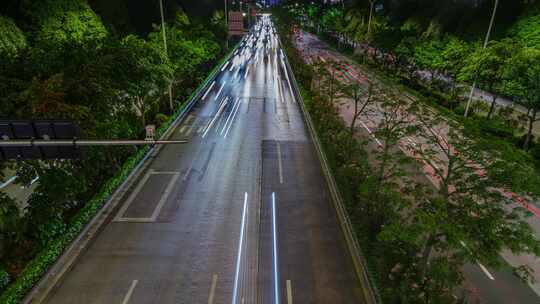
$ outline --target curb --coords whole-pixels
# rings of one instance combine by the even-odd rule
[[[285,62],[288,71],[291,76],[294,89],[294,94],[300,105],[302,115],[306,124],[311,138],[316,151],[332,198],[332,202],[337,215],[340,226],[347,244],[348,249],[353,261],[356,273],[361,285],[365,303],[370,304],[374,304],[381,303],[380,297],[373,285],[368,270],[365,266],[367,264],[363,256],[353,227],[351,223],[344,205],[343,200],[336,183],[330,168],[325,154],[320,142],[315,128],[311,119],[310,115],[305,107],[298,85],[287,56],[284,51]]]
[[[159,152],[163,146],[160,145],[152,147],[133,169],[123,182],[115,191],[93,218],[82,230],[73,242],[67,247],[59,258],[49,269],[24,298],[21,303],[28,304],[42,303],[58,285],[62,280],[65,274],[69,272],[74,266],[77,260],[99,234],[108,222],[108,220],[117,208],[126,193],[136,181],[142,172],[144,172],[150,163],[149,159],[153,159]],[[211,81],[215,79],[220,69],[236,50],[240,44],[236,44],[227,54],[214,68],[189,98],[188,103],[180,110],[178,115],[170,124],[160,137],[160,139],[166,139],[170,137],[172,133],[176,128],[186,117],[198,100],[200,100],[201,94]]]

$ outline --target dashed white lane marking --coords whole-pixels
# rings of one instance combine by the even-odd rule
[[[213,81],[211,85],[205,93],[202,98],[203,101],[207,96],[215,84],[217,82]]]
[[[210,291],[208,300],[208,304],[213,304],[214,300],[215,292],[217,283],[218,275],[216,274],[214,274],[212,278],[212,283]]]
[[[229,61],[228,60],[225,64],[225,66],[224,64],[222,68],[221,71],[222,72],[226,69],[229,64]]]
[[[130,302],[129,301],[138,282],[138,280],[133,280],[128,291],[124,297],[122,304],[126,304]]]
[[[486,275],[490,280],[495,280],[494,276],[489,272],[485,266],[480,263],[477,263],[478,265],[481,269]]]
[[[217,100],[221,93],[225,85],[225,83],[223,83],[218,91],[218,92],[215,97],[214,100]]]
[[[208,132],[212,127],[215,122],[220,116],[224,108],[227,103],[228,97],[226,97],[219,108],[216,114],[210,122],[207,127],[202,136],[204,139]]]
[[[249,70],[250,66],[248,64],[246,71],[244,75],[244,79],[246,79],[249,72]]]
[[[367,126],[364,122],[360,121],[359,121],[362,125],[374,139],[380,147],[381,145],[382,147],[382,144],[378,138],[376,138],[374,134],[372,132]]]
[[[241,105],[241,103],[239,100],[238,105],[233,115],[230,123],[225,133],[224,138],[226,138],[229,132],[229,131],[235,120],[235,118]]]
[[[484,265],[479,262],[477,262],[477,264],[480,268],[486,275],[490,280],[495,280],[495,278],[487,269]],[[467,250],[469,250],[466,244],[461,240],[460,239],[460,244]]]
[[[293,304],[292,297],[292,285],[290,280],[287,280],[286,283],[287,300],[287,304]]]
[[[222,129],[220,133],[221,136],[225,130],[226,129],[231,117],[232,117],[236,109],[236,107],[238,107],[240,103],[240,101],[239,97],[237,97],[229,114]],[[232,121],[231,122],[232,124]]]
[[[282,163],[281,146],[279,140],[277,143],[278,162],[279,176],[279,180],[282,185],[283,183],[283,172]]]

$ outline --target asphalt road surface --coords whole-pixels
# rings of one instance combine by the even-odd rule
[[[360,286],[328,196],[323,175],[296,101],[291,93],[290,80],[284,69],[276,38],[271,27],[268,42],[264,45],[266,25],[255,44],[249,39],[226,65],[184,122],[174,130],[173,139],[189,139],[190,144],[165,146],[156,156],[124,198],[118,211],[47,299],[47,303],[131,303],[362,303]]]

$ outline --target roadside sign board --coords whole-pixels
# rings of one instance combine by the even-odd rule
[[[244,35],[245,31],[244,26],[244,18],[241,12],[234,11],[230,11],[229,14],[229,35],[234,36],[240,36]]]
[[[146,133],[146,135],[145,140],[151,140],[151,141],[155,140],[155,125],[148,125],[145,127]]]
[[[80,135],[79,127],[73,121],[60,120],[56,121],[50,120],[0,120],[0,140],[27,140],[31,139],[42,140],[66,140],[77,139]],[[21,147],[0,147],[0,159],[13,159],[17,160],[30,159],[67,159],[80,158],[82,154],[81,147],[71,146],[43,146],[39,147],[35,146]]]

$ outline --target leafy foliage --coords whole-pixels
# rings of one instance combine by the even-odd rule
[[[12,56],[17,55],[20,50],[25,48],[27,44],[26,38],[24,34],[11,19],[0,15],[0,54],[3,56]]]
[[[174,99],[184,100],[199,92],[194,90],[220,56],[221,49],[215,36],[199,23],[192,23],[185,14],[166,27],[171,31],[170,57],[165,53],[158,28],[145,39],[134,35],[120,37],[110,34],[101,21],[84,0],[47,0],[43,1],[24,1],[12,12],[28,40],[13,58],[0,57],[0,104],[0,116],[15,119],[66,118],[79,123],[84,138],[140,138],[146,122],[158,124],[157,136],[161,135],[181,112],[184,103],[178,102],[168,116],[161,112],[170,111],[163,95],[168,84],[175,80]],[[0,230],[5,248],[1,261],[14,281],[0,297],[1,303],[17,303],[50,266],[97,212],[115,188],[119,185],[148,150],[128,147],[108,148],[89,148],[82,160],[28,161],[9,165],[17,170],[17,183],[26,184],[39,175],[39,181],[28,201],[25,212],[20,211],[12,200],[5,196],[0,196]],[[176,74],[174,68],[185,69]],[[7,24],[3,16],[0,24]]]

